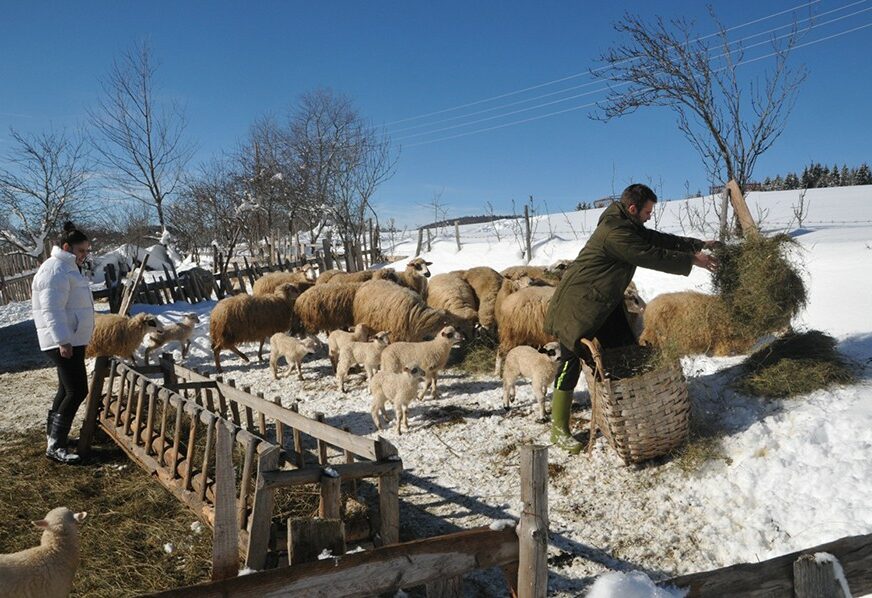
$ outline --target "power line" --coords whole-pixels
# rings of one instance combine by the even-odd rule
[[[483,99],[448,108],[384,123],[385,127],[450,112],[523,93],[590,74],[609,67],[605,66],[591,71],[584,71],[550,81]],[[760,22],[819,3],[822,0],[810,0],[792,8],[774,13],[725,29],[724,32],[728,32]],[[687,43],[693,43],[719,35],[719,31],[695,39]]]
[[[600,84],[599,80],[595,80],[547,93],[485,109],[478,110],[473,112],[445,118],[430,122],[401,128],[388,133],[395,135],[404,132],[454,121],[507,108],[550,97],[578,89]],[[832,13],[841,11],[859,4],[866,3],[870,0],[858,0],[849,4],[801,20],[771,28],[728,43],[728,45],[735,45],[747,40],[800,24]],[[872,8],[865,8],[817,25],[828,24],[872,9]],[[574,99],[586,94],[574,95],[564,99]],[[744,48],[754,47],[761,44],[755,44]],[[446,129],[438,129],[429,133],[432,133]],[[614,65],[610,65],[602,68],[610,68]],[[407,138],[414,135],[400,137]]]
[[[594,102],[520,120],[457,134],[436,139],[409,144],[402,146],[408,148],[431,144],[463,137],[526,123],[594,106],[597,102]],[[809,46],[860,30],[865,28],[872,27],[872,22],[866,24],[818,39],[793,46],[792,50]],[[735,65],[739,66],[774,56],[779,52],[775,52],[758,57],[742,61]],[[614,88],[629,84],[627,82],[613,86]]]
[[[531,111],[586,96],[593,95],[615,88],[609,85],[590,91],[581,93],[544,103],[466,122],[421,132],[396,137],[397,141],[430,135],[444,131],[453,130],[518,114]],[[830,24],[848,17],[872,10],[871,6],[858,11],[809,26],[808,30]],[[772,43],[795,34],[791,32],[776,37],[770,40],[760,42],[741,48],[742,51],[762,45]],[[725,57],[734,51],[729,51],[711,58],[717,60]],[[757,35],[753,35],[729,44],[738,43]],[[411,147],[416,144],[406,146]]]

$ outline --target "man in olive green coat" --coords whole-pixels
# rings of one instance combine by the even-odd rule
[[[716,260],[701,250],[715,246],[717,242],[676,236],[647,229],[643,224],[650,219],[657,197],[649,187],[634,183],[625,189],[619,202],[614,203],[604,211],[594,232],[578,256],[567,269],[550,302],[545,322],[545,330],[559,339],[562,355],[553,393],[551,441],[575,455],[583,446],[570,435],[569,414],[574,389],[580,374],[581,338],[597,338],[605,348],[635,343],[623,310],[624,293],[633,276],[637,266],[687,276],[694,265],[713,271],[717,268]]]

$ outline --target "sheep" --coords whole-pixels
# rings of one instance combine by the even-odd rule
[[[545,401],[548,387],[553,383],[557,370],[557,364],[561,357],[561,352],[559,342],[553,341],[538,349],[526,345],[518,346],[509,351],[506,357],[503,375],[503,390],[504,406],[507,411],[515,397],[515,383],[520,376],[531,380],[533,395],[539,404],[540,420],[546,420]]]
[[[397,284],[412,290],[421,296],[426,298],[427,288],[427,279],[431,274],[428,267],[432,262],[425,261],[423,258],[417,257],[408,262],[404,271],[398,273],[391,269],[386,268],[383,270],[394,272],[398,276]]]
[[[388,280],[392,282],[399,283],[399,275],[393,269],[385,268],[387,269],[367,270],[356,272],[345,272],[339,271],[331,276],[326,278],[324,284],[352,283],[361,282],[365,282],[371,280]]]
[[[558,279],[561,280],[566,271],[569,266],[574,260],[565,259],[561,259],[548,266],[545,270],[549,275]]]
[[[282,283],[272,295],[262,296],[240,295],[226,298],[219,301],[213,310],[210,319],[210,334],[214,359],[217,372],[222,372],[220,361],[220,350],[230,349],[248,363],[249,358],[236,347],[238,343],[259,341],[258,358],[262,362],[262,351],[264,340],[275,333],[288,330],[292,325],[294,304],[299,294],[297,286],[291,283]]]
[[[299,381],[304,381],[301,365],[303,358],[307,355],[316,354],[321,344],[316,337],[310,336],[300,339],[279,331],[270,337],[270,367],[274,379],[279,379],[278,362],[280,358],[284,357],[288,367],[285,374],[290,375],[292,368],[296,366]]]
[[[495,364],[495,375],[499,376],[503,359],[510,350],[517,346],[522,345],[542,346],[557,339],[544,332],[544,322],[549,302],[556,288],[548,286],[531,286],[522,288],[511,294],[503,300],[497,313],[499,344]]]
[[[403,372],[397,373],[383,371],[377,372],[369,382],[369,390],[373,397],[371,413],[376,430],[382,430],[382,415],[386,420],[385,404],[389,401],[393,404],[397,425],[397,433],[402,435],[402,426],[404,422],[407,432],[409,428],[407,413],[409,404],[417,397],[419,385],[425,379],[425,372],[415,364],[403,368]]]
[[[0,554],[0,589],[5,598],[60,598],[68,596],[71,591],[74,577],[80,561],[80,544],[78,524],[84,520],[87,512],[74,513],[65,507],[58,507],[48,512],[44,519],[32,523],[43,530],[40,545],[11,554]]]
[[[640,344],[653,346],[674,355],[705,354],[720,356],[744,353],[752,347],[756,339],[743,338],[732,325],[726,305],[720,297],[692,291],[658,294],[645,308],[644,328],[639,340]]]
[[[490,267],[483,266],[455,272],[473,288],[478,304],[478,321],[481,327],[492,331],[496,324],[494,314],[496,299],[504,280],[503,276]]]
[[[173,341],[178,341],[181,346],[182,358],[186,357],[191,341],[195,325],[200,322],[199,317],[194,313],[188,313],[183,316],[181,321],[163,328],[163,330],[149,333],[146,338],[146,347],[144,351],[144,358],[146,365],[149,363],[149,354],[156,349]]]
[[[337,382],[340,392],[345,392],[345,380],[352,365],[360,364],[364,366],[367,380],[371,379],[374,373],[380,368],[383,351],[390,345],[390,334],[386,331],[382,331],[375,334],[369,342],[350,342],[341,349],[339,356],[336,375]]]
[[[433,340],[420,342],[396,342],[387,347],[382,354],[382,369],[395,373],[401,372],[403,368],[415,364],[422,368],[425,373],[425,385],[421,395],[422,399],[428,389],[432,389],[432,398],[437,398],[438,394],[437,385],[437,377],[440,370],[444,369],[447,363],[451,348],[457,346],[463,339],[463,335],[452,326],[445,326]]]
[[[436,310],[426,305],[422,297],[413,291],[390,282],[373,280],[363,284],[356,293],[353,302],[353,323],[364,324],[375,330],[390,330],[393,341],[419,341],[436,334],[445,325],[461,324],[457,318],[444,310]],[[336,328],[345,326],[332,326]]]
[[[328,336],[328,355],[335,375],[340,351],[342,347],[351,342],[366,342],[373,331],[367,326],[363,324],[358,324],[350,331],[341,329],[333,330]]]
[[[531,279],[550,286],[556,286],[559,282],[559,277],[550,271],[545,267],[525,265],[518,265],[504,269],[501,273],[505,278],[517,280],[523,277],[528,277]]]
[[[636,286],[631,280],[624,294],[624,307],[628,322],[635,338],[638,340],[643,332],[644,324],[644,315],[646,308],[646,303],[639,294]]]
[[[429,282],[426,300],[426,304],[435,309],[442,309],[455,315],[463,324],[462,329],[468,336],[478,322],[478,305],[474,289],[462,277],[453,273],[435,275]]]
[[[291,272],[277,272],[269,273],[256,280],[252,288],[252,295],[270,295],[274,294],[275,290],[279,285],[287,283],[295,283],[301,293],[314,283],[316,277],[314,266],[309,263],[303,270]]]
[[[349,283],[343,284],[317,285],[301,294],[294,307],[294,313],[298,322],[300,329],[312,334],[343,328],[348,328],[354,325],[353,306],[357,292],[365,283]]]
[[[148,333],[161,331],[163,327],[153,314],[142,313],[129,317],[116,314],[100,314],[96,316],[94,333],[86,349],[86,357],[111,356],[119,356],[128,358],[135,364],[134,353]]]

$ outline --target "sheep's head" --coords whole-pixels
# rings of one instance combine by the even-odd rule
[[[625,304],[629,313],[639,315],[641,316],[644,312],[647,304],[641,297],[638,292],[636,285],[631,281],[624,293],[624,298]]]
[[[302,346],[307,350],[307,354],[314,354],[318,352],[322,345],[321,341],[315,336],[310,334],[305,337],[300,341]]]
[[[546,272],[553,275],[559,279],[561,279],[572,260],[560,260],[546,268]]]
[[[450,341],[452,346],[454,347],[458,346],[464,338],[463,334],[458,331],[452,326],[445,326],[439,333],[439,337]]]
[[[550,361],[554,362],[558,362],[561,358],[561,351],[560,347],[559,342],[553,341],[546,344],[538,349],[539,353],[545,355]]]
[[[419,383],[424,380],[425,376],[425,372],[416,364],[412,364],[414,365],[404,367],[403,370],[404,373],[411,376]]]
[[[381,331],[372,336],[371,341],[375,343],[383,346],[387,346],[390,342],[390,335],[389,331]]]
[[[186,313],[182,318],[182,320],[185,324],[193,326],[194,325],[200,323],[200,319],[196,313],[190,312],[192,313]]]
[[[144,327],[147,333],[159,332],[163,330],[163,327],[155,315],[145,313],[140,313],[130,319],[134,324]]]
[[[299,297],[300,293],[298,286],[293,283],[283,283],[276,288],[275,295],[277,295],[289,302],[294,301]]]
[[[58,507],[48,512],[44,519],[31,522],[38,527],[56,533],[62,533],[68,530],[84,520],[88,512],[82,512],[74,513],[66,507]]]
[[[398,283],[399,282],[399,278],[395,270],[388,268],[385,268],[377,270],[373,273],[373,280],[386,280],[391,282]]]
[[[351,332],[361,341],[367,341],[373,333],[373,331],[370,327],[363,323],[359,323],[349,330]]]
[[[303,270],[306,280],[314,282],[317,277],[317,272],[313,264],[308,264]]]
[[[417,275],[429,278],[431,275],[428,266],[433,264],[432,263],[424,260],[425,259],[419,257],[412,260],[407,264],[406,271],[414,271],[416,275]]]

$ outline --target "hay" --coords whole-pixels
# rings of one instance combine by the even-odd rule
[[[458,368],[474,375],[486,375],[490,374],[494,371],[496,358],[497,345],[497,341],[488,335],[482,334],[464,342],[461,347],[464,354],[462,361],[458,364]]]
[[[602,353],[603,368],[611,380],[618,380],[642,375],[666,364],[662,353],[649,346],[630,345],[628,346],[606,349]]]
[[[739,243],[725,245],[714,253],[721,263],[713,278],[714,291],[722,298],[729,313],[729,318],[738,335],[745,338],[755,338],[787,328],[793,318],[807,303],[807,292],[797,265],[799,244],[792,238],[783,234],[770,237],[758,236],[748,238]]]
[[[783,398],[805,394],[835,384],[850,384],[855,378],[848,361],[837,352],[835,339],[825,333],[813,330],[803,333],[792,332],[750,356],[746,362],[744,373],[735,383],[736,389],[746,394],[776,398]]]

